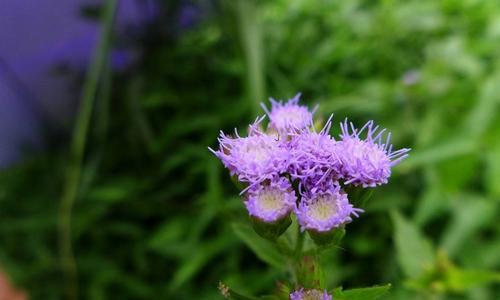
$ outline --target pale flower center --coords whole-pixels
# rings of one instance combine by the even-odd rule
[[[259,195],[259,205],[263,210],[267,212],[279,210],[283,205],[283,193],[279,189],[275,189],[265,188]]]
[[[276,121],[278,127],[283,127],[279,129],[285,129],[284,127],[292,126],[299,127],[306,125],[307,120],[304,120],[304,112],[298,109],[283,109],[279,111],[278,111],[273,119]]]
[[[319,291],[315,290],[309,290],[305,292],[304,293],[302,299],[303,300],[321,300],[323,295],[323,293]]]
[[[247,154],[249,158],[258,163],[261,163],[266,161],[269,157],[269,155],[272,151],[272,147],[269,145],[262,143],[249,143],[241,150]]]
[[[337,206],[335,202],[330,197],[326,196],[319,196],[309,207],[309,213],[312,218],[320,221],[324,221],[328,219],[337,213]]]

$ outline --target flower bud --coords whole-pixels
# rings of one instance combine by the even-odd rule
[[[322,190],[316,190],[309,193],[303,198],[296,211],[297,218],[302,230],[307,231],[315,243],[319,246],[323,246],[334,243],[338,243],[345,234],[344,225],[352,221],[351,215],[357,216],[362,210],[355,208],[349,202],[345,193],[336,185],[332,185]]]
[[[303,129],[311,127],[313,123],[313,114],[315,110],[311,111],[305,106],[299,105],[299,102],[301,94],[300,93],[285,103],[270,98],[271,106],[271,110],[270,112],[264,104],[261,105],[268,115],[270,121],[268,127],[269,131],[278,133],[279,135],[284,136],[291,135]]]
[[[296,201],[296,195],[290,183],[286,178],[280,177],[276,177],[252,188],[248,191],[245,205],[250,216],[254,230],[263,237],[269,239],[275,239],[285,232],[291,223],[290,213],[293,211]]]

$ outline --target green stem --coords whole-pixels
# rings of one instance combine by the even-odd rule
[[[276,238],[275,244],[278,251],[284,256],[290,256],[292,252],[290,248],[282,238],[281,237],[277,239]]]
[[[99,90],[97,103],[98,107],[96,109],[96,135],[98,143],[102,146],[105,145],[109,122],[109,118],[112,84],[112,75],[111,64],[109,56],[104,64],[101,76],[100,90]]]
[[[113,22],[117,4],[117,0],[108,0],[106,3],[103,18],[103,30],[91,65],[86,77],[83,89],[82,98],[79,111],[74,129],[65,184],[62,196],[60,201],[59,220],[59,247],[61,259],[61,265],[66,283],[66,298],[76,300],[78,297],[78,279],[76,261],[73,253],[71,237],[71,218],[73,205],[77,196],[79,188],[83,158],[89,125],[92,113],[94,101],[99,80],[101,74],[109,51]]]
[[[260,103],[264,101],[265,89],[263,54],[262,31],[258,18],[258,7],[254,0],[238,0],[236,10],[242,47],[247,68],[246,71],[247,87],[247,96],[252,108],[254,114],[260,114]]]
[[[291,257],[291,267],[290,269],[292,277],[292,281],[297,285],[300,285],[299,280],[300,266],[302,257],[302,253],[304,241],[304,235],[301,231],[299,226],[297,226],[297,235],[296,239],[295,248]]]
[[[300,229],[300,226],[298,226],[297,229],[297,238],[295,248],[295,260],[298,261],[301,259],[304,241],[305,234],[302,233]]]

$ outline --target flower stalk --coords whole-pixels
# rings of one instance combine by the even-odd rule
[[[78,299],[78,276],[76,260],[72,249],[71,228],[71,219],[73,206],[78,194],[82,169],[82,165],[88,131],[98,84],[108,56],[115,13],[117,5],[117,0],[108,0],[105,5],[102,17],[103,23],[103,28],[93,61],[87,74],[83,90],[81,103],[74,130],[70,151],[70,156],[67,171],[66,180],[60,202],[59,215],[59,247],[62,271],[66,282],[66,298],[73,300]]]

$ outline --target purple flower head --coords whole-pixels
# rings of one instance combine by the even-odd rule
[[[364,187],[373,187],[387,183],[391,173],[391,167],[395,165],[408,156],[409,149],[404,148],[393,152],[390,142],[390,132],[384,142],[383,137],[385,129],[378,131],[379,127],[374,125],[373,121],[367,122],[360,130],[356,129],[352,123],[348,123],[346,118],[345,123],[341,123],[341,140],[338,147],[342,151],[338,151],[342,166],[342,174],[345,180],[345,184],[360,185]],[[362,140],[360,136],[366,129],[366,139]]]
[[[331,116],[325,126],[319,133],[305,130],[294,136],[289,143],[290,157],[289,173],[293,179],[297,179],[306,185],[313,186],[326,182],[330,182],[338,179],[339,175],[340,162],[336,154],[336,142],[328,133],[331,126]]]
[[[271,180],[262,183],[249,189],[247,195],[247,200],[244,202],[250,216],[253,216],[265,222],[273,222],[287,216],[295,208],[296,196],[294,191],[288,179],[281,177],[276,177]]]
[[[329,184],[329,186],[318,188],[314,188],[304,193],[302,200],[296,210],[297,218],[302,230],[313,230],[319,232],[327,232],[333,229],[341,226],[352,221],[351,215],[358,217],[358,212],[362,212],[362,210],[354,207],[348,202],[347,194],[340,190],[339,186],[335,184]]]
[[[218,139],[219,143],[219,150],[215,151],[209,148],[223,163],[230,171],[231,175],[237,175],[238,179],[243,182],[251,182],[255,184],[265,179],[269,179],[278,174],[285,172],[288,166],[288,152],[283,143],[275,138],[266,134],[259,130],[259,125],[264,117],[257,119],[250,127],[248,137],[240,137],[235,128],[235,137],[230,137],[221,132]]]
[[[285,103],[270,98],[271,106],[271,111],[269,111],[265,105],[261,104],[262,107],[269,117],[270,121],[268,126],[271,131],[274,131],[280,134],[286,134],[311,127],[313,123],[313,114],[316,109],[311,112],[307,106],[302,106],[298,104],[301,95],[299,92],[296,96]]]
[[[333,299],[331,295],[329,295],[326,291],[314,290],[315,289],[306,290],[301,288],[300,290],[295,291],[290,294],[290,300],[331,300]]]

